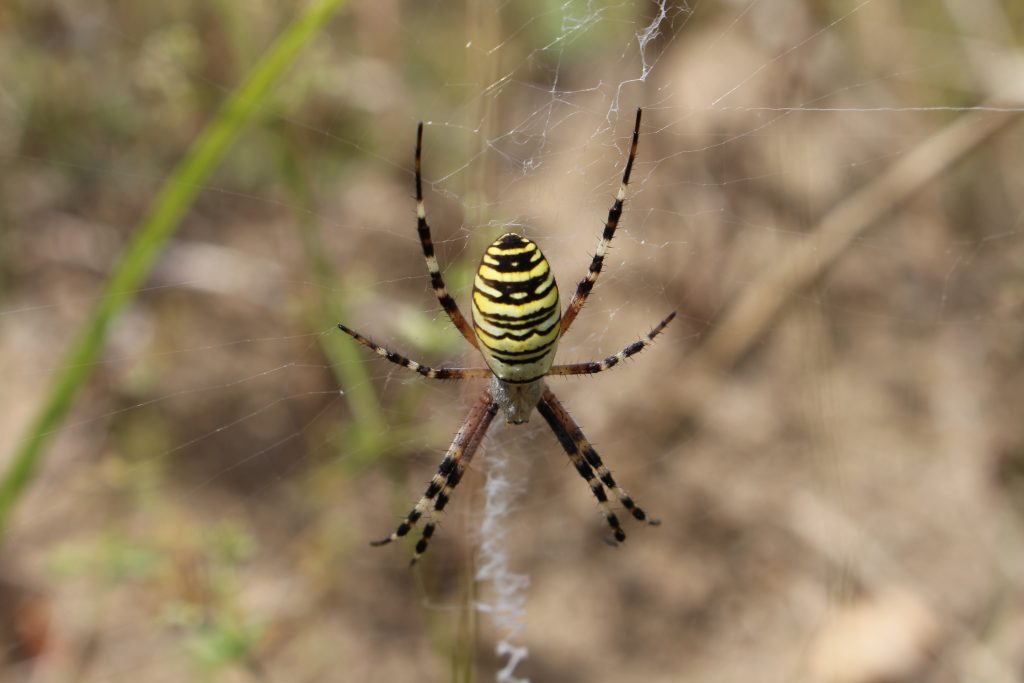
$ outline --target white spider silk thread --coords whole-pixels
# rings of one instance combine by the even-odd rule
[[[487,454],[484,513],[481,529],[482,540],[479,551],[479,567],[475,577],[477,581],[489,583],[493,594],[493,602],[478,601],[475,606],[479,612],[488,614],[499,635],[496,652],[500,658],[507,658],[505,666],[496,672],[496,683],[529,683],[529,679],[516,677],[515,669],[528,655],[528,647],[513,643],[525,626],[524,622],[526,597],[525,591],[529,584],[529,576],[510,571],[505,542],[507,532],[506,519],[510,513],[511,501],[525,486],[513,474],[507,449],[495,448]]]

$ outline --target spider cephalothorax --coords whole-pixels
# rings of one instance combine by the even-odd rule
[[[535,407],[557,437],[579,474],[587,481],[617,542],[627,538],[608,500],[607,489],[635,519],[655,524],[619,485],[573,419],[543,381],[547,376],[593,374],[607,370],[647,347],[675,316],[673,311],[646,336],[605,360],[554,366],[557,344],[585,303],[603,267],[604,256],[618,224],[638,144],[641,112],[638,108],[623,179],[590,266],[563,315],[557,285],[547,261],[535,242],[514,233],[505,233],[485,249],[473,283],[473,326],[465,319],[445,286],[434,251],[424,206],[421,174],[422,124],[418,127],[415,155],[415,178],[419,237],[435,294],[458,331],[484,356],[487,368],[431,368],[387,349],[340,323],[338,328],[388,360],[434,379],[490,378],[490,382],[460,428],[425,493],[392,534],[372,544],[381,546],[406,535],[426,514],[429,518],[414,551],[413,564],[425,552],[445,506],[500,408],[510,424],[526,423]]]

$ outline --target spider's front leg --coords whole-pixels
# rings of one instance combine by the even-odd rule
[[[639,139],[642,110],[637,108],[629,155],[624,170],[621,184],[606,221],[604,229],[586,276],[580,282],[561,320],[561,334],[565,334],[583,307],[603,269],[604,259],[609,245],[615,233],[621,217],[632,170],[636,157]]]
[[[430,227],[427,221],[423,195],[421,165],[423,126],[421,121],[417,129],[415,156],[415,181],[418,234],[431,281],[431,285],[440,303],[454,325],[462,335],[474,348],[478,348],[478,341],[471,326],[464,317],[455,301],[448,292],[434,250]]]
[[[415,554],[409,564],[414,564],[427,549],[441,514],[449,500],[451,492],[458,484],[497,412],[498,408],[489,391],[485,390],[459,430],[424,494],[391,535],[370,544],[374,546],[385,545],[408,534],[429,510],[430,521],[424,526],[422,535],[415,547]]]

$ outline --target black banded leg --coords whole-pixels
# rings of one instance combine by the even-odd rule
[[[642,110],[637,109],[630,151],[624,171],[621,184],[609,214],[598,246],[585,277],[580,283],[561,320],[561,335],[566,333],[584,305],[602,270],[604,258],[609,244],[613,237],[622,213],[626,192],[637,151]]]
[[[423,495],[410,512],[390,535],[382,539],[370,543],[374,546],[381,546],[394,541],[408,534],[431,508],[437,509],[439,502],[442,510],[447,502],[446,489],[450,490],[461,477],[466,465],[481,441],[486,430],[497,411],[497,406],[491,397],[490,392],[485,390],[477,403],[470,411],[466,419],[454,438],[452,443]],[[436,524],[432,521],[424,527],[423,535],[428,541],[434,530]],[[418,558],[427,547],[422,537],[417,546],[417,553],[414,560]]]
[[[620,524],[618,518],[611,509],[604,487],[595,475],[593,470],[579,450],[574,439],[550,405],[541,399],[537,406],[538,411],[546,421],[560,442],[579,474],[583,477],[590,487],[608,524],[612,531],[615,541],[620,542],[626,540],[626,535]]]
[[[427,222],[422,189],[421,158],[423,127],[422,121],[418,126],[415,154],[415,182],[417,209],[417,229],[423,252],[427,265],[432,287],[439,302],[446,312],[452,323],[473,347],[477,347],[478,342],[470,326],[460,311],[456,302],[447,291],[434,250],[430,228]]]
[[[457,469],[458,462],[463,458],[468,446],[473,442],[473,438],[489,415],[493,402],[489,390],[485,390],[479,401],[470,411],[455,437],[423,495],[406,517],[390,535],[382,539],[370,542],[374,546],[381,546],[399,539],[407,534],[419,521],[445,486],[449,478]]]
[[[488,378],[493,374],[488,368],[433,368],[417,362],[377,344],[368,338],[338,322],[338,328],[345,333],[380,356],[395,364],[405,367],[425,377],[432,379],[449,379]]]
[[[430,515],[430,520],[424,527],[423,533],[416,545],[414,555],[410,562],[410,566],[414,565],[427,550],[431,538],[442,517],[445,508],[450,500],[451,493],[461,480],[465,471],[479,447],[489,427],[499,408],[497,402],[491,401],[485,414],[475,432],[469,439],[465,447],[463,457],[456,461],[454,470],[449,473],[443,487],[436,497]]]
[[[654,340],[676,316],[676,312],[672,312],[654,328],[642,339],[631,344],[618,353],[608,357],[600,361],[552,366],[547,375],[572,375],[595,374],[610,369],[626,359],[638,353],[652,344]]]
[[[637,521],[645,521],[652,525],[658,525],[661,521],[654,519],[649,519],[647,515],[615,480],[612,474],[604,464],[599,455],[586,438],[582,431],[550,389],[546,389],[537,407],[548,421],[555,420],[568,435],[576,449],[581,452],[586,462],[596,471],[601,483],[615,494],[616,498]],[[550,413],[553,417],[549,420],[545,412]]]

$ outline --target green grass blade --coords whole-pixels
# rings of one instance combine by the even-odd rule
[[[302,14],[293,21],[223,104],[215,119],[209,124],[165,183],[136,234],[116,264],[101,296],[79,337],[71,348],[55,381],[25,439],[19,443],[10,465],[0,482],[0,537],[6,528],[15,504],[34,477],[47,444],[69,411],[78,393],[88,379],[105,344],[110,324],[143,284],[168,240],[174,233],[199,192],[240,133],[267,100],[272,90],[305,47],[346,0],[313,0]]]
[[[338,322],[347,320],[348,302],[333,286],[339,279],[326,255],[328,252],[319,226],[315,219],[316,209],[308,172],[301,163],[301,152],[288,145],[282,152],[280,174],[292,197],[290,204],[300,209],[295,216],[311,272],[318,286],[313,309],[306,314],[311,318],[311,328],[317,330],[327,328],[331,333],[319,338],[323,352],[330,361],[331,369],[340,385],[345,388],[345,397],[353,416],[349,436],[350,466],[357,468],[374,461],[388,450],[393,429],[389,430],[380,402],[367,368],[364,350],[346,338],[334,327]]]

